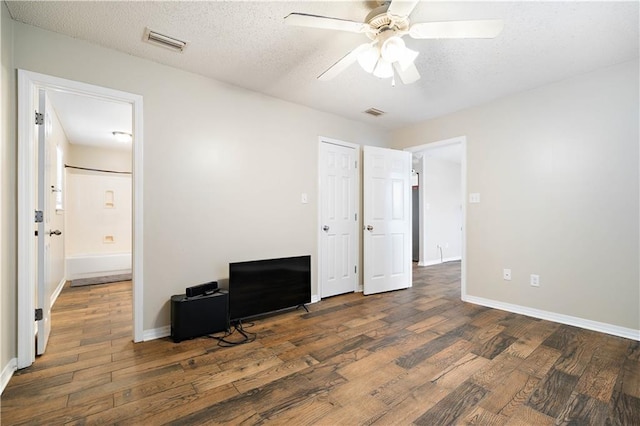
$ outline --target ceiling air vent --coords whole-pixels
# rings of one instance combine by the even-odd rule
[[[364,112],[375,117],[381,116],[381,115],[385,114],[385,112],[381,110],[374,108],[370,108],[365,111]]]
[[[167,48],[174,51],[181,52],[188,46],[188,42],[180,40],[174,37],[168,36],[154,31],[147,27],[144,32],[143,41],[160,46]]]

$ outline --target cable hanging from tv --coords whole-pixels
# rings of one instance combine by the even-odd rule
[[[253,333],[245,330],[245,327],[249,328],[255,325],[254,323],[250,323],[246,325],[241,322],[243,321],[237,321],[232,325],[230,330],[228,331],[222,336],[207,335],[207,337],[218,340],[218,346],[223,347],[230,347],[250,343],[256,340],[257,336],[257,333]],[[230,337],[234,336],[236,332],[242,336],[239,340],[229,340]]]

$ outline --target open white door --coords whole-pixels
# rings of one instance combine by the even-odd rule
[[[47,141],[45,119],[46,115],[46,95],[45,90],[39,89],[38,106],[39,119],[37,120],[38,154],[37,209],[38,213],[37,224],[37,308],[42,316],[37,322],[36,354],[40,355],[44,353],[48,340],[51,328],[50,313],[51,309],[50,296],[46,285],[49,281],[50,251],[50,239],[52,235],[60,235],[48,231],[51,222],[50,195],[51,191],[45,190],[50,187],[48,166],[50,163],[48,159],[49,152]]]
[[[364,209],[363,213],[364,235],[364,295],[412,287],[411,252],[411,153],[402,151],[366,146],[363,147],[364,157],[363,171],[364,175]]]
[[[358,244],[357,231],[357,170],[356,166],[357,148],[325,141],[321,141],[319,151],[320,163],[319,167],[320,181],[320,283],[321,298],[355,291],[357,286],[357,273],[356,269]]]

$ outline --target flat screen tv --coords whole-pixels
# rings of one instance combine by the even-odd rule
[[[311,302],[311,257],[303,256],[229,263],[229,319],[233,322],[273,312],[306,304]]]

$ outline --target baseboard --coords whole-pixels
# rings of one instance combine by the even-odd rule
[[[167,337],[171,335],[171,326],[166,326],[153,329],[144,330],[143,335],[143,341],[148,341],[157,339]]]
[[[462,257],[456,257],[445,258],[441,261],[438,259],[434,260],[430,260],[423,263],[422,262],[418,262],[418,266],[431,266],[453,261],[460,261]]]
[[[58,285],[52,294],[50,300],[50,306],[53,307],[59,295],[63,289],[65,284],[66,284],[66,278],[63,278],[59,283]]]
[[[17,358],[12,358],[6,366],[2,370],[0,377],[0,394],[2,394],[14,373],[17,369]]]
[[[640,330],[633,329],[571,316],[518,305],[467,295],[462,298],[463,301],[479,305],[536,318],[573,326],[638,341],[640,341]]]
[[[311,299],[311,303],[316,303],[320,301],[321,299],[319,295],[312,295]]]
[[[79,255],[68,256],[66,259],[66,267],[67,279],[71,280],[111,275],[115,275],[131,273],[132,269],[132,257],[131,253],[121,253],[117,254],[101,254]]]

